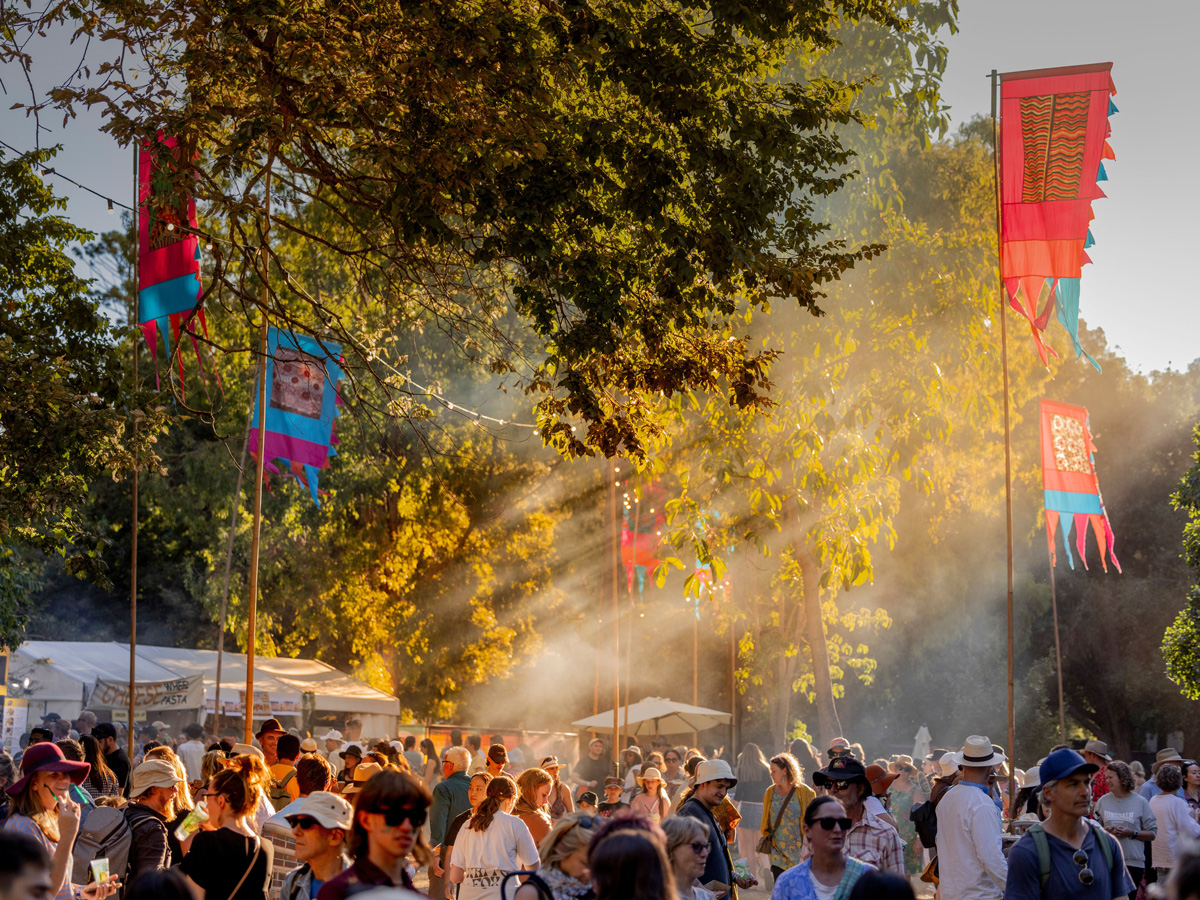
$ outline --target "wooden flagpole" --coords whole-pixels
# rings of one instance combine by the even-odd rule
[[[1060,725],[1060,742],[1066,744],[1065,710],[1061,646],[1056,595],[1055,568],[1052,556],[1050,562],[1050,577],[1051,597],[1055,642],[1057,682]]]
[[[127,738],[128,751],[132,760],[134,742],[137,598],[137,582],[139,495],[139,469],[136,459],[132,475],[131,512],[131,563],[129,663],[129,684]],[[134,391],[139,387],[139,345],[141,337],[139,325],[140,221],[139,141],[133,140],[133,190],[134,194],[133,235],[134,264],[133,271],[133,321],[134,327],[132,371]],[[135,439],[139,421],[135,416],[132,423],[132,429]]]
[[[610,580],[613,621],[613,650],[613,752],[614,774],[619,775],[620,759],[620,656],[619,581],[618,574],[620,559],[620,533],[617,516],[616,493],[616,475],[615,464],[610,462],[608,483],[609,489],[609,502],[610,530],[608,538],[611,568]]]
[[[1007,752],[1010,768],[1015,765],[1014,628],[1014,589],[1011,443],[1009,380],[1007,348],[1007,305],[1004,301],[1004,284],[1002,242],[1002,203],[1000,193],[999,73],[994,68],[990,74],[992,90],[991,105],[993,132],[993,169],[995,192],[995,211],[999,291],[998,300],[1001,336],[1005,473],[1005,500],[1007,567],[1007,680],[1008,702],[1007,717],[1008,735]],[[1015,799],[1015,778],[1008,779],[1009,809],[1013,810]]]
[[[268,157],[265,179],[265,222],[262,251],[262,299],[258,385],[258,420],[255,492],[249,585],[249,597],[245,702],[244,744],[252,744],[254,697],[253,697],[257,601],[263,477],[264,471],[267,339],[268,327],[267,307],[269,287],[268,283],[271,183],[271,172],[273,165],[273,147]]]
[[[214,725],[218,737],[221,724],[221,690],[223,659],[229,590],[233,552],[242,490],[242,484],[248,452],[250,430],[253,419],[253,409],[248,416],[232,506],[229,535],[219,619],[216,678],[214,704]]]

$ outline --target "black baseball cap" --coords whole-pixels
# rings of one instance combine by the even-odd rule
[[[115,726],[110,722],[100,722],[93,728],[92,733],[97,739],[113,738],[117,739],[117,732]]]

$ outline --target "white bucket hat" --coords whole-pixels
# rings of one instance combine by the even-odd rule
[[[1026,770],[1021,782],[1021,787],[1026,788],[1039,787],[1041,783],[1040,778],[1040,767],[1036,765]]]
[[[695,786],[716,780],[727,780],[736,785],[737,779],[729,765],[725,760],[720,759],[704,760],[698,764],[695,771],[694,782]]]
[[[996,752],[988,736],[972,735],[967,738],[961,751],[956,754],[957,765],[964,767],[991,767],[1003,764],[1006,758],[1002,753]]]
[[[940,757],[939,764],[943,776],[948,777],[954,775],[957,771],[958,767],[957,754],[953,752],[946,752]]]

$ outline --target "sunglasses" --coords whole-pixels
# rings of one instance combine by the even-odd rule
[[[423,807],[418,808],[408,807],[396,807],[383,810],[373,810],[383,815],[386,825],[390,827],[398,827],[406,820],[411,823],[413,830],[419,829],[425,822],[427,818],[427,809]]]
[[[826,783],[829,790],[842,791],[849,789],[856,782],[852,781],[829,781]]]
[[[1077,875],[1080,883],[1086,886],[1091,885],[1094,881],[1094,875],[1091,869],[1087,867],[1088,861],[1088,857],[1085,851],[1081,850],[1076,850],[1073,855],[1073,860],[1077,865],[1081,867]]]
[[[289,820],[293,827],[297,827],[303,830],[308,830],[319,826],[319,823],[313,818],[305,816],[290,818]]]
[[[694,841],[690,845],[694,854],[698,856],[708,853],[710,849],[710,845],[706,842]]]
[[[826,831],[832,831],[836,825],[843,831],[848,831],[852,824],[852,820],[848,817],[825,816],[814,819],[812,824],[819,824],[822,829]]]
[[[669,763],[674,762],[679,762],[680,760],[678,756],[669,756],[665,758],[665,761]]]

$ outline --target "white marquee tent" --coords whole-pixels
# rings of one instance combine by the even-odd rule
[[[73,718],[86,706],[98,679],[110,682],[129,682],[129,645],[116,642],[69,642],[35,641],[24,644],[12,656],[9,669],[10,696],[22,696],[30,701],[30,717],[52,711]],[[400,711],[397,699],[318,660],[262,657],[255,659],[255,692],[267,692],[273,716],[299,718],[307,702],[313,711],[363,717],[366,734],[393,734]],[[139,683],[172,681],[198,675],[203,676],[204,696],[210,711],[215,699],[217,651],[139,645],[136,650],[135,680]],[[225,652],[221,676],[222,707],[231,715],[240,704],[240,693],[245,687],[246,655]],[[256,711],[255,718],[265,718],[268,713]]]

